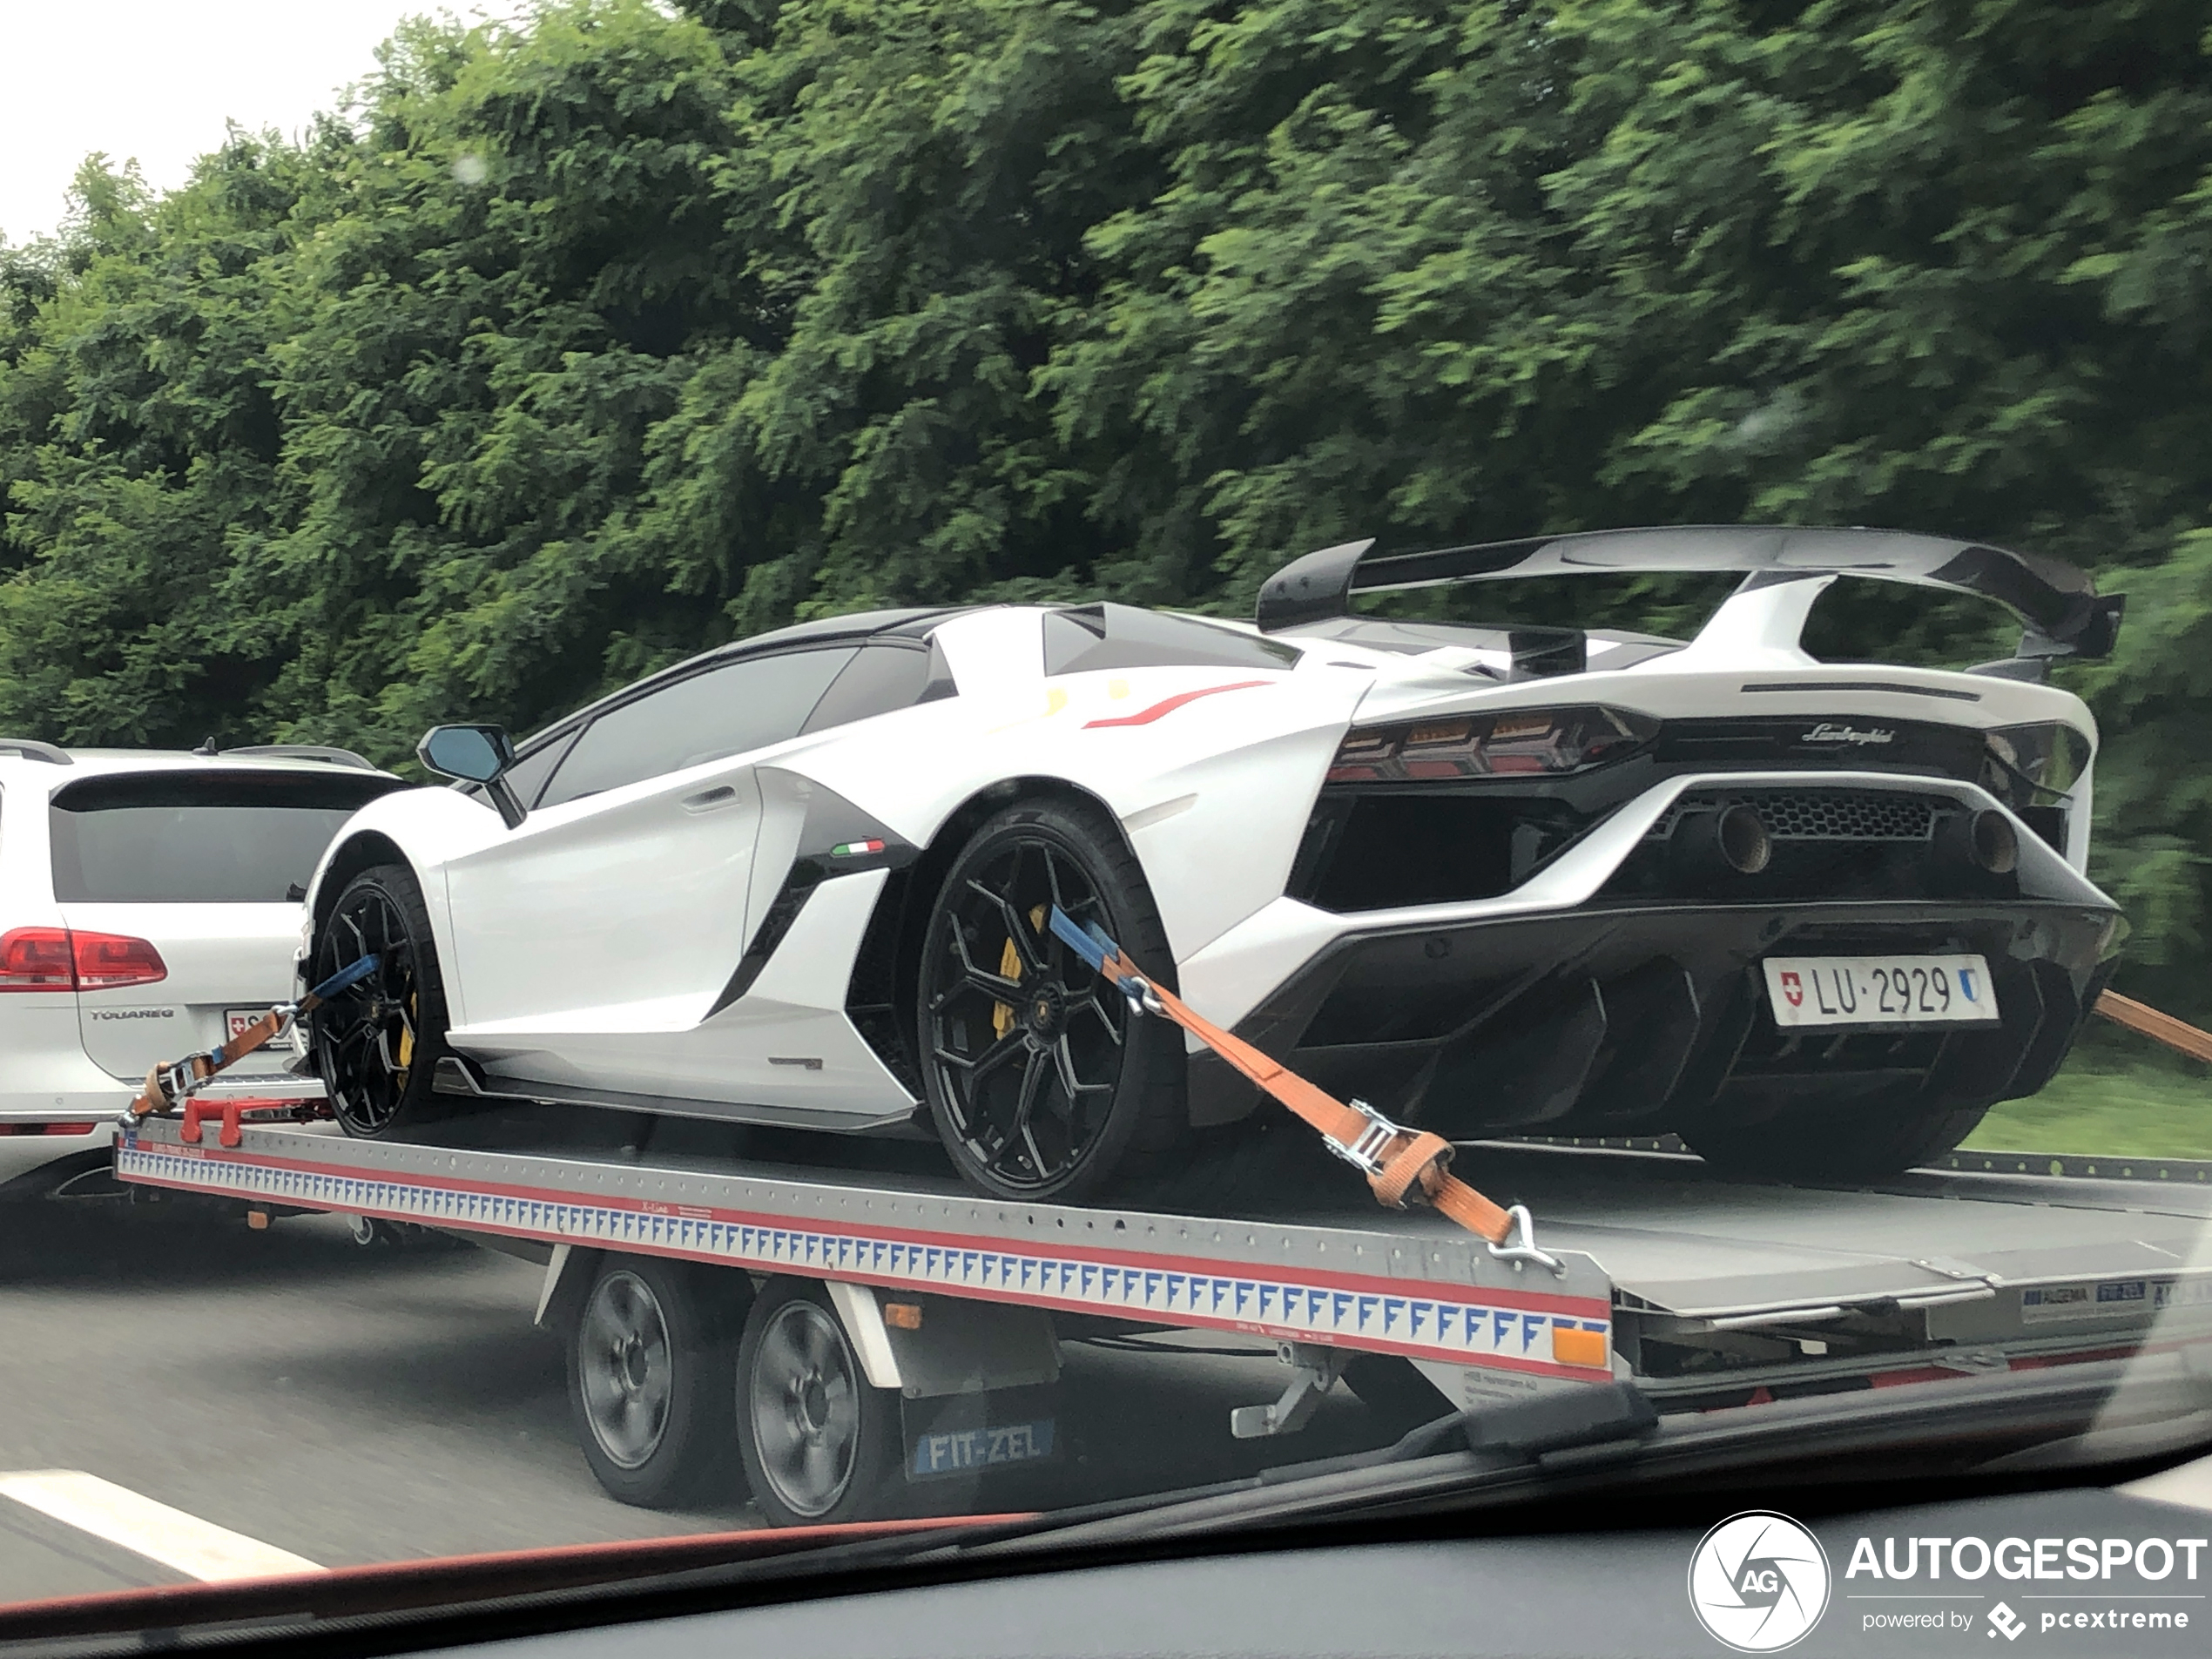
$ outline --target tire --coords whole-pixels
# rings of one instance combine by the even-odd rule
[[[364,870],[345,886],[315,937],[310,978],[317,984],[372,950],[381,957],[377,971],[314,1011],[309,1025],[312,1052],[337,1120],[347,1135],[370,1139],[399,1133],[445,1115],[446,1104],[434,1091],[435,1069],[447,1051],[448,1010],[427,907],[414,873],[401,865],[381,865]]]
[[[655,1508],[737,1496],[731,1385],[738,1318],[750,1297],[750,1281],[742,1274],[644,1257],[612,1256],[604,1262],[569,1322],[568,1370],[570,1399],[579,1440],[594,1475],[610,1495],[625,1503]]]
[[[887,1518],[902,1507],[900,1406],[897,1392],[871,1386],[843,1325],[821,1286],[810,1281],[780,1278],[771,1281],[752,1305],[738,1351],[732,1395],[738,1443],[753,1501],[772,1526],[788,1527]]]
[[[1710,1164],[1727,1173],[1806,1184],[1862,1182],[1886,1178],[1946,1154],[1973,1132],[1988,1109],[1986,1105],[1934,1111],[1906,1093],[1870,1097],[1821,1109],[1785,1113],[1746,1124],[1705,1123],[1681,1130],[1682,1138]]]
[[[960,852],[933,904],[922,944],[918,1008],[925,1086],[934,1122],[958,1172],[974,1188],[992,1197],[1075,1203],[1114,1184],[1137,1185],[1170,1162],[1188,1135],[1182,1035],[1166,1020],[1133,1016],[1125,1001],[1049,929],[1046,907],[1055,901],[1076,921],[1100,925],[1145,972],[1174,988],[1172,957],[1161,920],[1140,867],[1109,817],[1096,807],[1056,800],[1015,805],[984,822]]]

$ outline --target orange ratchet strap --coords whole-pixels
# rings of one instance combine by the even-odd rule
[[[1364,1173],[1380,1204],[1402,1210],[1412,1201],[1424,1202],[1489,1243],[1493,1254],[1518,1264],[1534,1260],[1560,1271],[1556,1259],[1534,1247],[1532,1220],[1524,1206],[1503,1208],[1447,1172],[1454,1149],[1439,1135],[1400,1128],[1363,1102],[1342,1103],[1251,1045],[1196,1014],[1177,997],[1149,981],[1114,941],[1094,927],[1086,930],[1055,906],[1049,918],[1051,931],[1128,998],[1134,1008],[1167,1019],[1196,1036],[1247,1078],[1322,1135],[1331,1150]]]
[[[151,1069],[141,1090],[126,1109],[126,1122],[178,1107],[205,1087],[216,1075],[283,1033],[297,1016],[312,1011],[327,1000],[365,978],[377,968],[380,958],[374,954],[364,956],[314,988],[297,1002],[275,1006],[219,1048]],[[233,1132],[233,1120],[226,1117],[226,1132]]]
[[[2102,993],[2094,1005],[2095,1011],[2117,1023],[2148,1036],[2170,1049],[2200,1061],[2212,1062],[2212,1034],[2130,998],[2108,991]]]

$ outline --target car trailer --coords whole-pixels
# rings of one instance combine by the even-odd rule
[[[757,1504],[774,1524],[960,1510],[986,1473],[1055,1459],[1060,1339],[1118,1332],[1217,1332],[1271,1339],[1285,1370],[1282,1393],[1231,1413],[1238,1438],[1293,1433],[1332,1386],[1381,1366],[1440,1413],[1613,1379],[1633,1381],[1663,1412],[1747,1406],[1774,1399],[2212,1344],[2212,1163],[1967,1153],[1870,1190],[1786,1186],[1730,1178],[1652,1144],[1480,1143],[1460,1148],[1460,1166],[1537,1218],[1536,1250],[1505,1257],[1430,1209],[1384,1213],[1345,1170],[1344,1203],[1236,1218],[988,1200],[944,1177],[562,1147],[486,1150],[464,1117],[444,1143],[375,1141],[212,1119],[150,1116],[125,1126],[114,1150],[120,1181],[238,1201],[253,1217],[319,1211],[450,1231],[545,1264],[536,1318],[564,1330],[580,1434],[595,1474],[617,1498],[657,1504],[694,1494],[734,1439]]]

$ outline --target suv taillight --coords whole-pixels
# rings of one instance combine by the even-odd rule
[[[12,992],[109,989],[155,982],[165,979],[166,967],[152,941],[131,937],[51,927],[29,927],[12,930],[0,937],[0,993]]]
[[[73,931],[75,968],[78,987],[82,990],[110,989],[155,982],[165,979],[166,967],[152,942],[134,937]]]
[[[75,990],[76,983],[71,934],[64,928],[30,927],[12,930],[0,936],[0,992]]]

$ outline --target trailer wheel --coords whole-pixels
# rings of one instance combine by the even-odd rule
[[[311,1049],[335,1117],[347,1135],[377,1138],[442,1115],[442,1104],[432,1089],[436,1062],[444,1053],[448,1015],[428,912],[416,876],[404,865],[379,865],[360,872],[341,891],[314,942],[313,979],[318,982],[372,952],[379,956],[378,970],[318,1008],[310,1017]]]
[[[569,1393],[580,1440],[593,1474],[610,1494],[624,1502],[654,1508],[719,1495],[717,1489],[732,1487],[729,1457],[732,1437],[728,1382],[732,1359],[730,1334],[751,1285],[743,1276],[648,1258],[616,1256],[605,1261],[577,1308],[569,1340]]]
[[[1099,924],[1143,967],[1172,988],[1172,952],[1140,866],[1107,814],[1076,804],[1054,800],[1015,804],[984,822],[960,852],[932,906],[921,952],[919,1017],[927,1094],[935,1126],[961,1175],[991,1197],[1073,1202],[1118,1178],[1143,1178],[1168,1162],[1188,1136],[1182,1034],[1164,1019],[1134,1019],[1124,999],[1049,929],[1047,915],[1055,904],[1077,922]]]
[[[739,1350],[735,1394],[738,1444],[754,1502],[772,1526],[796,1526],[885,1517],[900,1507],[900,1401],[895,1391],[871,1386],[840,1320],[820,1287],[808,1280],[772,1280],[752,1304]]]

